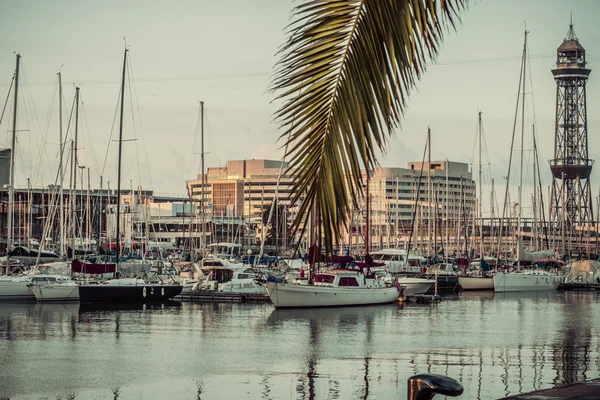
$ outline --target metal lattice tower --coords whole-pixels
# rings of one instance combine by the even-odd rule
[[[588,158],[587,114],[586,105],[586,84],[591,70],[586,68],[585,50],[576,38],[572,22],[566,37],[557,50],[556,68],[552,72],[557,85],[554,159],[549,161],[553,177],[552,191],[550,202],[550,213],[551,233],[554,239],[554,248],[560,248],[564,254],[568,251],[589,251],[589,234],[587,230],[593,223],[593,213],[591,191],[589,179],[594,161]]]

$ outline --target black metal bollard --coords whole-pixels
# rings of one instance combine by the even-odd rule
[[[463,387],[460,382],[452,378],[446,376],[435,374],[422,374],[413,376],[408,379],[408,389],[407,400],[431,400],[437,394],[453,397],[460,396],[463,392]]]

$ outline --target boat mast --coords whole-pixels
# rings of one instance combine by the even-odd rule
[[[522,205],[522,195],[523,175],[524,147],[524,124],[525,98],[526,76],[526,62],[527,40],[528,31],[526,29],[525,34],[523,53],[523,63],[522,98],[522,112],[521,143],[520,166],[520,174],[518,192],[518,205],[517,228],[517,271],[520,271],[520,260],[521,256],[520,252],[521,244]]]
[[[483,260],[483,224],[482,201],[483,197],[482,180],[482,121],[481,116],[482,112],[480,110],[478,113],[478,148],[479,168],[478,172],[479,196],[478,209],[479,207],[479,255],[482,262]]]
[[[120,195],[121,191],[121,177],[122,155],[123,124],[124,110],[124,102],[125,82],[126,66],[128,49],[125,49],[122,76],[121,91],[120,119],[118,153],[118,166],[117,187],[117,191],[116,230],[116,264],[118,267],[118,263],[120,254],[120,211],[121,199]]]
[[[77,161],[78,131],[78,122],[79,100],[79,87],[76,87],[75,101],[76,103],[75,122],[75,126],[74,143],[72,148],[73,154],[73,166],[72,173],[73,191],[71,197],[71,201],[72,205],[71,209],[72,217],[72,234],[71,241],[72,259],[74,258],[75,252],[75,245],[76,229],[77,225],[76,220],[76,199],[77,167],[78,169]]]
[[[537,195],[537,168],[535,152],[535,124],[532,127],[532,135],[534,151],[533,158],[533,208],[533,227],[532,231],[533,235],[533,251],[539,251],[539,236],[538,227],[539,223],[538,218]]]
[[[11,249],[13,242],[13,227],[14,189],[14,171],[15,149],[16,142],[17,120],[18,89],[18,84],[20,60],[20,54],[16,54],[15,83],[13,113],[13,126],[11,142],[10,164],[9,175],[9,194],[8,215],[8,219],[7,223],[8,227],[7,238],[7,245],[6,249],[7,253],[7,261],[6,274],[10,274],[10,257],[8,253]]]
[[[62,119],[63,115],[62,104],[62,75],[60,71],[58,72],[59,94],[59,149],[60,147],[59,156],[60,182],[60,193],[59,191],[60,201],[60,256],[63,257],[64,255],[65,235],[64,222],[64,195],[63,188],[64,180],[63,157],[63,123]]]
[[[204,140],[204,102],[200,100],[201,124],[201,170],[202,175],[201,196],[201,241],[202,257],[204,257],[206,252],[205,237],[205,185],[206,180],[205,175],[205,163]]]
[[[432,225],[431,216],[432,212],[431,207],[431,161],[431,138],[430,127],[428,127],[427,136],[428,156],[427,179],[428,188],[427,191],[427,209],[428,231],[428,236],[427,255],[431,254]]]
[[[370,229],[370,194],[369,190],[370,180],[370,172],[368,166],[366,166],[366,223],[366,227],[365,250],[365,255],[369,255],[370,239],[371,234]]]

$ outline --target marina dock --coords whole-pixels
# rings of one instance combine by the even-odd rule
[[[577,291],[575,290],[584,291],[591,291],[600,290],[600,283],[583,283],[574,282],[570,283],[561,283],[558,288],[559,290],[572,291]]]
[[[240,293],[214,292],[215,291],[198,291],[192,292],[183,293],[175,297],[174,300],[188,302],[212,302],[216,303],[220,302],[227,303],[250,303],[269,302],[270,300],[268,295],[264,294]]]
[[[553,388],[530,392],[504,398],[502,399],[519,400],[543,400],[573,399],[600,400],[600,379],[596,379],[590,381],[559,386]]]

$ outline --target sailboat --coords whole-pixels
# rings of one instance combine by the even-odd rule
[[[120,230],[121,182],[121,170],[122,152],[125,79],[128,49],[125,49],[121,87],[120,121],[119,138],[118,161],[117,198],[116,218],[117,222],[116,229],[116,248],[117,262],[115,266],[115,279],[111,279],[103,281],[91,281],[80,284],[79,289],[80,302],[143,302],[167,300],[180,294],[182,290],[182,286],[174,282],[170,284],[161,281],[158,283],[147,283],[145,280],[137,278],[118,278],[120,247]],[[74,267],[78,264],[74,260]]]
[[[563,279],[563,276],[542,270],[533,270],[521,271],[521,261],[525,261],[525,256],[522,241],[522,226],[521,222],[522,210],[523,165],[524,130],[525,108],[526,66],[527,42],[527,31],[525,31],[525,35],[521,68],[521,79],[522,85],[519,89],[522,96],[522,119],[521,127],[520,178],[518,192],[518,218],[516,231],[517,233],[517,272],[511,273],[504,271],[498,271],[493,278],[495,292],[532,291],[551,290],[556,290]],[[517,115],[515,115],[515,127],[516,125]],[[510,177],[510,161],[508,176]],[[508,178],[506,191],[508,192]],[[546,257],[545,253],[539,256]],[[514,142],[514,130],[513,132],[513,144]],[[512,158],[512,146],[511,148],[511,160]],[[506,200],[504,206],[506,209]]]
[[[485,261],[483,245],[483,223],[482,204],[483,192],[482,188],[483,184],[482,173],[482,158],[481,154],[482,150],[482,114],[481,110],[478,114],[478,122],[479,172],[478,170],[479,180],[478,184],[479,188],[479,203],[478,207],[479,211],[479,239],[480,273],[484,273],[483,268]],[[460,286],[464,290],[494,290],[493,280],[491,276],[482,275],[478,276],[469,276],[465,275],[458,278]]]
[[[370,269],[375,265],[369,253],[370,232],[369,227],[369,173],[367,169],[366,196],[366,216],[367,230],[365,244],[365,262],[357,263],[350,257],[332,257],[332,268],[326,271],[313,274],[313,268],[316,263],[322,261],[319,247],[315,244],[309,249],[310,275],[308,282],[280,283],[273,281],[265,282],[267,293],[276,308],[296,308],[319,307],[350,306],[392,303],[397,300],[402,291],[400,284],[388,286],[383,279],[379,279]],[[315,225],[312,217],[310,225]],[[311,226],[311,237],[314,232]]]
[[[7,253],[5,271],[5,275],[0,276],[0,300],[32,300],[35,298],[29,286],[31,282],[31,276],[14,276],[10,275],[10,251],[12,246],[13,216],[14,186],[14,168],[17,122],[18,87],[19,79],[20,54],[16,54],[16,66],[14,76],[14,94],[13,119],[12,140],[10,161],[9,184],[8,224],[7,247]]]

